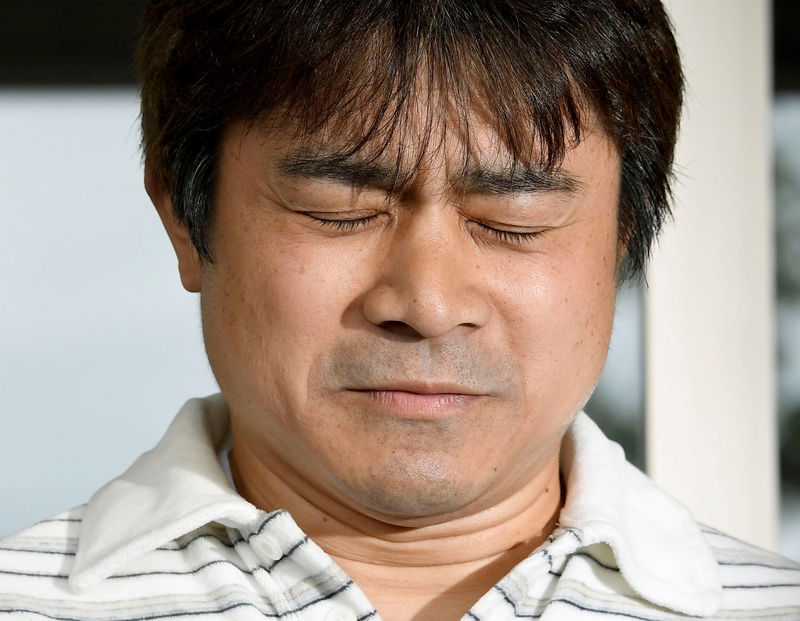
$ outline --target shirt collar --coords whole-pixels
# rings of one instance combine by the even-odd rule
[[[126,472],[97,491],[87,505],[82,521],[79,543],[73,568],[69,580],[71,586],[80,590],[97,584],[136,558],[212,521],[238,529],[257,522],[262,512],[238,495],[231,487],[216,455],[230,433],[227,407],[220,394],[203,399],[192,399],[183,406],[161,440],[155,447],[138,458]]]
[[[92,587],[142,555],[213,521],[237,529],[252,528],[264,514],[232,490],[217,455],[230,436],[228,410],[221,394],[203,399],[192,399],[183,406],[157,446],[137,459],[125,473],[94,493],[85,510],[75,562],[69,579],[71,586],[79,590]],[[658,488],[642,473],[626,461],[620,447],[607,439],[587,415],[579,413],[566,435],[561,449],[561,469],[566,485],[566,501],[559,520],[561,527],[577,531],[583,546],[602,543],[611,547],[624,578],[635,591],[650,602],[690,615],[712,615],[720,606],[722,592],[717,563],[696,522],[684,507]]]
[[[721,579],[716,559],[699,526],[685,507],[658,487],[638,469],[625,460],[624,453],[619,445],[607,439],[595,423],[585,414],[581,413],[572,424],[562,443],[560,465],[567,492],[559,520],[561,527],[578,531],[583,546],[599,543],[607,544],[612,550],[621,573],[632,589],[652,603],[689,615],[706,616],[716,613],[722,603]]]

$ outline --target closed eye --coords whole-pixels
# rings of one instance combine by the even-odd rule
[[[522,246],[545,233],[547,229],[529,230],[515,230],[507,228],[499,228],[498,224],[472,220],[482,231],[492,236],[503,243],[511,245]],[[354,218],[330,217],[326,214],[305,212],[304,215],[311,219],[322,227],[335,231],[348,232],[357,230],[365,227],[383,214],[376,213]]]
[[[352,231],[365,226],[380,216],[380,213],[375,213],[365,216],[354,218],[322,217],[322,214],[304,213],[304,214],[323,227],[337,231]]]
[[[521,246],[531,242],[538,237],[546,233],[547,229],[528,230],[515,230],[504,228],[499,228],[499,226],[493,223],[489,223],[473,220],[474,223],[479,226],[482,231],[487,233],[494,237],[500,241],[507,244]]]

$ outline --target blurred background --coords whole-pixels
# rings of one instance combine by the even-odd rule
[[[95,489],[120,472],[158,439],[185,399],[217,391],[203,351],[197,298],[181,289],[173,253],[142,187],[133,51],[143,0],[28,0],[0,2],[0,398],[0,537],[86,500]],[[800,5],[789,0],[745,0],[766,7],[770,18],[771,134],[774,208],[771,212],[775,335],[776,405],[780,452],[780,525],[772,547],[800,561],[800,35]],[[646,469],[645,414],[646,395],[645,290],[640,286],[625,286],[620,293],[614,335],[604,377],[586,409],[639,467]]]
[[[774,96],[772,125],[773,147],[773,174],[775,193],[775,268],[778,347],[776,354],[778,362],[778,375],[781,493],[781,548],[787,556],[800,560],[800,5],[790,0],[774,0]]]

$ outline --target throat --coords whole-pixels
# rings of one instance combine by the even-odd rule
[[[425,520],[400,523],[358,510],[276,462],[266,463],[242,448],[234,439],[231,467],[239,494],[263,510],[287,509],[300,528],[342,568],[362,591],[385,621],[417,621],[461,618],[486,593],[521,561],[548,539],[556,527],[564,496],[559,475],[558,453],[553,454],[537,472],[511,493],[496,497],[473,510],[467,507],[457,515],[433,516]]]
[[[507,499],[491,509],[442,524],[385,532],[383,536],[327,539],[324,533],[319,533],[318,542],[361,589],[385,621],[418,621],[462,618],[484,595],[519,563],[545,542],[557,525],[564,495],[557,465],[555,461],[548,477],[542,481],[542,487],[533,486],[527,495]]]
[[[491,556],[457,563],[428,564],[415,566],[401,566],[371,562],[365,559],[357,559],[332,555],[334,559],[361,589],[385,621],[419,621],[449,619],[460,619],[496,584],[518,564],[543,543],[556,526],[558,515],[557,510],[538,535]]]

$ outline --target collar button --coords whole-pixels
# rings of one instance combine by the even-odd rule
[[[335,607],[328,612],[325,618],[325,621],[357,621],[357,616],[352,610],[341,607]]]
[[[283,551],[277,540],[271,535],[262,534],[252,539],[250,543],[257,553],[263,557],[272,561],[276,561],[283,557]]]

